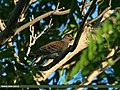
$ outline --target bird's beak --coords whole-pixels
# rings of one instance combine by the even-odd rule
[[[70,41],[74,40],[74,38],[71,38]]]

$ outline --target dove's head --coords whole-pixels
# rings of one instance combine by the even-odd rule
[[[73,40],[73,39],[71,34],[66,34],[63,39],[67,42],[69,42]]]

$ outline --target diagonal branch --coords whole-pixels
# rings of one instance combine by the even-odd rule
[[[18,4],[17,5],[14,9],[11,16],[10,17],[7,23],[6,27],[4,31],[0,33],[0,46],[3,45],[7,40],[8,42],[8,40],[10,37],[11,36],[16,32],[16,29],[12,26],[15,26],[19,17],[22,12],[23,10],[24,12],[24,10],[28,4],[30,0],[19,0]]]
[[[81,36],[81,34],[82,34],[84,30],[84,26],[88,16],[89,16],[90,12],[91,12],[92,8],[95,4],[97,0],[94,0],[87,13],[85,16],[85,18],[84,18],[82,23],[78,30],[78,32],[74,42],[73,46],[69,47],[61,56],[56,59],[51,63],[49,65],[42,67],[43,66],[39,66],[40,70],[43,71],[47,70],[51,68],[53,67],[51,66],[53,66],[63,59],[68,53],[72,51],[77,47],[78,41]]]
[[[31,25],[32,25],[39,21],[40,20],[45,18],[51,15],[64,15],[69,14],[70,10],[70,9],[62,11],[60,11],[57,9],[58,10],[48,12],[44,14],[39,16],[33,20],[25,24],[17,29],[14,35],[15,35],[19,32],[20,32],[25,29]],[[86,4],[85,8],[86,7],[90,6],[92,2],[91,2],[87,4]],[[82,8],[81,5],[80,8]]]
[[[110,10],[111,7],[106,8],[99,16],[98,14],[98,16],[87,23],[84,25],[86,26],[94,22],[103,16],[106,12]]]
[[[45,69],[46,70],[47,68],[47,71],[41,71],[39,71],[43,74],[42,76],[44,77],[39,76],[41,77],[34,76],[34,79],[39,86],[39,82],[42,81],[46,80],[49,75],[53,72],[55,71],[64,64],[71,59],[71,58],[84,49],[88,46],[88,42],[87,37],[90,32],[90,31],[87,27],[82,34],[79,40],[78,44],[76,48],[73,52],[69,52],[61,61],[60,59],[60,62],[53,66],[53,67],[49,69],[49,68],[50,67],[46,66],[43,68],[44,67],[40,68],[39,69],[41,70],[42,68]],[[52,61],[54,62],[57,60]]]
[[[79,52],[81,51],[85,48],[86,48],[88,44],[88,40],[86,40],[86,37],[89,31],[89,30],[86,29],[86,30],[84,30],[85,28],[84,27],[85,23],[87,19],[87,18],[91,12],[92,8],[95,4],[97,0],[94,0],[91,5],[88,11],[85,16],[85,17],[82,22],[81,26],[79,27],[77,35],[74,42],[73,46],[72,46],[66,50],[63,54],[63,56],[62,54],[59,58],[58,56],[58,59],[54,60],[53,62],[46,66],[42,67],[40,67],[40,71],[44,71],[44,72],[41,72],[44,74],[42,78],[41,76],[39,77],[34,76],[34,80],[38,83],[36,84],[39,84],[39,81],[45,80],[50,74],[56,70],[61,66],[71,59],[71,58]],[[81,42],[80,43],[83,34],[84,38],[85,39]],[[83,45],[78,45],[81,44],[84,43],[84,47]],[[71,52],[71,48],[72,50],[74,52]],[[52,66],[55,65],[54,67]],[[47,71],[44,70],[49,70]],[[81,49],[82,47],[82,50]]]
[[[95,70],[88,76],[87,80],[86,80],[82,83],[79,85],[89,85],[92,81],[92,80],[103,72],[107,67],[111,66],[111,65],[108,61],[113,58],[113,57],[115,53],[115,49],[112,49],[110,53],[109,53],[107,57],[107,61],[105,61],[100,64],[103,66]],[[120,56],[119,54],[115,60],[114,59],[112,64],[113,65],[118,61],[120,60]],[[78,88],[75,90],[83,90],[83,88]]]
[[[35,24],[37,22],[42,19],[47,17],[51,15],[64,15],[69,14],[70,10],[70,9],[62,11],[57,10],[55,11],[51,11],[40,16],[39,16],[32,21],[29,22],[25,24],[17,29],[12,30],[14,29],[12,29],[10,34],[10,32],[9,29],[10,31],[10,27],[6,26],[8,27],[3,31],[5,32],[0,33],[0,46],[2,46],[6,41],[7,43],[8,39],[12,38],[17,34],[23,30],[31,25]],[[14,25],[17,20],[19,16],[16,17],[15,11],[16,12],[20,11],[18,12],[20,13],[16,15],[20,15],[23,9],[22,5],[23,6],[27,6],[27,5],[30,0],[20,0],[20,1],[16,7],[13,12],[14,12],[11,16],[11,18],[15,17],[17,18],[13,21],[10,21],[13,19],[9,19],[9,22],[14,22],[12,23],[14,24],[11,23],[11,26],[16,26]],[[91,2],[85,5],[85,7],[87,7],[91,5],[93,1],[91,1]],[[97,0],[97,2],[103,1],[101,0]],[[81,8],[82,8],[82,6],[78,6]],[[13,16],[14,13],[15,16]],[[22,8],[19,8],[20,7]],[[25,7],[24,8],[25,10]],[[19,9],[21,10],[18,10]]]
[[[82,32],[83,32],[85,27],[85,23],[87,19],[87,18],[90,14],[97,0],[94,0],[91,5],[83,20],[82,23],[78,29],[78,31],[74,42],[73,46],[71,50],[73,51],[76,47],[79,39],[81,36]]]

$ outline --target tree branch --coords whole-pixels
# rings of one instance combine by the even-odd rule
[[[51,11],[40,16],[39,16],[32,21],[29,22],[25,24],[17,29],[12,30],[14,29],[10,30],[12,31],[11,34],[9,30],[10,28],[8,25],[6,28],[4,31],[5,32],[0,33],[0,46],[2,46],[6,41],[7,43],[8,39],[12,38],[17,34],[31,25],[35,24],[37,22],[42,19],[47,17],[51,15],[64,15],[69,14],[70,10],[70,9],[62,11],[57,10],[55,11]],[[14,12],[11,16],[9,20],[9,23],[11,23],[11,28],[12,26],[16,26],[14,25],[17,20],[19,16],[16,16],[15,11],[16,12],[20,11],[19,14],[16,15],[20,15],[20,14],[22,11],[23,7],[21,6],[27,6],[27,5],[30,0],[27,0],[27,3],[26,0],[21,0],[16,7],[13,12]],[[91,2],[85,5],[85,7],[87,7],[91,5],[92,4],[92,0]],[[14,21],[11,19],[15,18],[16,17],[16,18]],[[103,0],[97,0],[99,2]],[[82,8],[82,6],[78,6],[81,8]],[[21,7],[20,10],[19,9],[18,11],[19,7]],[[11,21],[12,22],[14,23],[12,25]]]
[[[39,81],[45,80],[50,74],[56,70],[61,66],[71,59],[71,58],[79,52],[81,51],[80,48],[81,50],[81,46],[83,51],[84,47],[85,49],[88,44],[88,41],[87,41],[85,36],[89,33],[86,33],[89,31],[85,30],[84,31],[84,26],[87,19],[87,18],[91,12],[92,8],[95,4],[97,0],[94,0],[91,5],[87,13],[86,12],[85,18],[84,18],[80,27],[78,30],[78,32],[74,42],[73,46],[72,46],[66,50],[63,54],[63,56],[62,54],[59,58],[58,56],[58,59],[54,60],[53,62],[46,66],[42,67],[41,65],[40,70],[40,71],[44,71],[45,72],[41,72],[43,73],[42,78],[41,76],[36,78],[36,76],[34,76],[34,81],[35,79],[38,85],[39,83]],[[79,45],[79,42],[81,41],[79,41],[82,36],[81,37],[82,34],[85,35],[84,38],[85,40],[82,42],[80,43],[84,43],[84,44],[83,48],[82,45]],[[71,48],[72,50],[74,52],[71,52]],[[51,66],[56,65],[53,67]],[[78,45],[79,48],[77,48]],[[44,70],[49,70],[47,71]],[[85,45],[86,43],[87,45]],[[53,68],[55,69],[52,69]]]
[[[38,75],[34,76],[34,79],[39,86],[40,83],[38,82],[42,81],[46,80],[46,79],[51,73],[55,71],[64,64],[71,59],[71,58],[84,49],[88,46],[88,42],[87,37],[90,32],[89,28],[86,28],[82,34],[79,40],[78,44],[76,48],[73,52],[69,52],[61,61],[51,68],[49,70],[45,71],[40,71],[40,74],[41,72],[43,77],[39,76],[41,77],[36,76]],[[48,69],[49,68],[47,65],[48,68],[44,67],[43,70],[44,68]],[[40,67],[39,69],[41,69]]]
[[[10,36],[14,35],[15,31],[16,33],[16,28],[15,30],[13,26],[15,26],[19,17],[22,12],[26,7],[28,4],[30,0],[19,0],[18,4],[17,5],[14,9],[11,16],[10,17],[7,23],[6,27],[4,31],[0,33],[0,46],[2,45],[7,41],[9,41],[7,40],[11,37]]]
[[[78,30],[78,32],[74,42],[73,46],[70,47],[66,50],[65,51],[61,56],[56,59],[51,63],[49,65],[42,67],[44,66],[39,66],[40,70],[40,71],[44,71],[49,69],[53,67],[51,66],[54,66],[56,64],[67,55],[67,54],[75,49],[78,43],[78,41],[81,35],[84,30],[84,25],[87,19],[87,18],[89,15],[92,9],[92,8],[95,4],[97,0],[93,1],[93,2],[86,15],[85,14],[85,18],[84,18],[82,23]]]
[[[73,45],[71,49],[72,52],[76,47],[78,42],[78,41],[81,36],[82,32],[83,32],[85,27],[85,23],[87,19],[87,18],[91,12],[97,0],[94,0],[91,5],[83,20],[82,23],[78,29],[78,31]]]
[[[110,10],[111,7],[106,8],[99,16],[98,14],[98,16],[87,23],[84,25],[86,26],[94,22],[100,18],[109,10]]]
[[[88,76],[87,80],[86,80],[82,83],[79,85],[89,85],[92,81],[92,80],[103,72],[107,67],[111,66],[108,61],[113,58],[113,57],[115,53],[115,49],[111,49],[113,50],[108,54],[107,59],[108,60],[101,63],[102,67],[99,68],[94,71]],[[113,61],[112,65],[113,65],[118,61],[120,60],[120,55],[118,55],[118,57],[114,60]],[[83,88],[78,88],[75,90],[83,90]]]
[[[51,11],[39,16],[33,20],[25,24],[17,29],[14,35],[14,36],[19,32],[20,32],[31,25],[33,25],[34,24],[40,20],[45,18],[51,15],[64,15],[69,14],[70,10],[70,9],[62,11],[57,10],[55,11]],[[86,7],[90,6],[92,2],[91,2],[87,4],[86,4],[85,8]],[[79,7],[82,8],[82,6]]]

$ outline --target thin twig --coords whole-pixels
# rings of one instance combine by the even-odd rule
[[[78,41],[81,36],[82,32],[83,32],[85,27],[85,23],[87,19],[87,18],[91,12],[93,8],[93,7],[95,4],[97,0],[94,0],[91,5],[83,20],[79,28],[78,27],[78,31],[73,45],[71,49],[72,52],[76,47],[78,42]]]
[[[43,35],[51,26],[53,26],[52,22],[52,18],[51,18],[47,28],[44,29],[41,33],[42,34],[40,34],[35,38],[37,39]]]
[[[112,66],[107,62],[109,61],[105,61],[101,63],[102,67],[103,68],[99,68],[94,71],[88,76],[87,80],[86,80],[82,83],[79,85],[89,85],[92,81],[92,80],[103,72],[107,67]],[[111,65],[113,65],[118,61],[120,60],[120,56],[118,56],[114,61],[113,59],[113,64]],[[78,88],[75,90],[83,90],[83,88]],[[112,58],[112,57],[111,56],[111,58]]]
[[[51,18],[49,23],[48,26],[49,27],[44,28],[44,29],[38,36],[35,34],[36,35],[32,35],[30,42],[31,40],[32,44],[31,46],[30,44],[30,49],[31,47],[32,46],[35,44],[36,40],[40,38],[46,31],[50,29],[53,24],[52,23],[52,18]],[[32,61],[31,65],[32,64],[33,65],[41,60],[41,57],[38,57],[36,60]]]
[[[110,7],[107,8],[99,15],[98,16],[87,23],[84,25],[86,26],[94,22],[100,18],[109,10],[110,10]]]
[[[7,38],[4,38],[4,37],[3,33],[5,32],[1,33],[0,36],[0,45],[2,45],[6,42],[7,42],[8,39],[12,38],[17,34],[31,25],[32,25],[39,21],[40,20],[45,18],[51,15],[64,15],[69,14],[70,10],[69,8],[68,10],[60,11],[51,11],[40,16],[39,16],[32,21],[29,22],[23,25],[17,29],[16,30],[14,34],[15,35],[11,35]],[[90,3],[86,4],[85,8],[86,7],[87,7],[91,5],[92,1]],[[98,2],[100,1],[102,0],[98,0]],[[82,7],[80,6],[79,6],[80,8]],[[63,9],[63,8],[62,7],[62,9]],[[4,40],[3,41],[3,39],[4,39]]]
[[[77,61],[74,61],[70,62],[70,63],[65,65],[59,68],[62,69],[69,68],[70,66],[75,65]]]
[[[83,20],[81,27],[80,27],[76,37],[75,40],[76,40],[73,45],[74,45],[72,49],[73,50],[75,51],[71,52],[70,52],[69,48],[70,49],[69,47],[60,57],[55,60],[53,61],[55,62],[53,62],[47,66],[43,67],[40,67],[40,70],[43,70],[42,74],[43,73],[44,74],[43,77],[40,77],[38,78],[34,76],[35,81],[36,79],[36,81],[38,85],[40,81],[44,80],[53,72],[58,68],[64,64],[69,60],[71,60],[69,59],[73,57],[73,55],[74,55],[79,52],[80,52],[81,47],[83,51],[83,48],[87,47],[88,43],[86,39],[86,35],[89,34],[86,32],[88,32],[86,28],[86,31],[82,29],[84,29],[85,20],[86,21],[88,16],[90,13],[92,9],[92,8],[96,2],[98,0],[94,0],[86,15],[85,14],[85,18]],[[84,47],[83,45],[79,45],[81,40],[80,37],[81,39],[83,34],[84,38],[83,40],[84,40],[82,44],[84,44]],[[47,70],[47,71],[43,71],[45,70]],[[53,66],[54,65],[56,66]]]
[[[31,34],[30,37],[30,41],[28,49],[26,55],[28,56],[30,52],[31,49],[32,48],[30,47],[34,45],[36,40],[34,39],[33,39],[35,35],[34,30],[34,26],[30,25],[30,30]],[[35,19],[34,18],[33,14],[31,20]]]
[[[58,2],[56,9],[57,11],[59,8],[60,2]]]
[[[54,65],[54,66],[50,68],[47,66],[43,68],[42,69],[48,70],[46,71],[39,71],[41,72],[43,77],[38,77],[34,76],[35,81],[36,80],[38,86],[39,84],[39,82],[42,81],[46,80],[47,77],[53,72],[59,68],[68,61],[74,56],[81,51],[85,49],[88,45],[88,40],[86,38],[90,32],[91,31],[86,28],[82,34],[82,36],[81,36],[77,46],[75,50],[73,52],[69,52],[63,59],[59,61],[60,62]],[[54,62],[56,61],[55,59]],[[42,68],[38,68],[40,69]]]
[[[86,13],[85,7],[86,5],[87,0],[83,0],[83,3],[81,12],[83,12],[80,14],[84,16]]]
[[[16,29],[12,27],[15,26],[19,17],[21,13],[28,4],[30,0],[20,0],[17,5],[14,9],[6,25],[6,27],[3,32],[0,33],[0,46],[4,44],[6,42],[12,37],[10,36],[13,36],[16,31]]]

